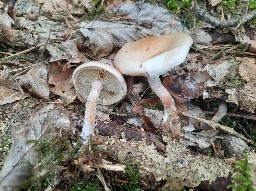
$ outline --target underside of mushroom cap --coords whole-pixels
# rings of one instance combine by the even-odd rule
[[[98,102],[99,104],[106,105],[110,105],[115,103],[121,100],[125,95],[127,91],[127,86],[125,81],[121,73],[113,67],[107,64],[95,61],[85,63],[76,68],[73,74],[72,79],[73,82],[76,89],[78,98],[83,102],[86,102],[86,100],[92,87],[92,83],[95,81],[101,81],[103,85]]]
[[[173,68],[169,65],[173,63],[173,67],[181,63],[184,61],[191,46],[193,42],[192,38],[188,34],[181,32],[177,32],[172,34],[155,37],[147,37],[140,40],[134,42],[128,43],[121,48],[117,54],[115,58],[114,63],[115,67],[122,73],[127,75],[138,76],[146,76],[149,67],[144,66],[147,63],[151,63],[148,65],[154,65],[154,70],[158,70],[154,73],[160,73],[162,74],[168,71],[169,68]],[[168,59],[175,59],[176,62],[168,63]]]

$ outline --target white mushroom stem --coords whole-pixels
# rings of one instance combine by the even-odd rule
[[[85,113],[84,117],[84,121],[82,131],[80,135],[82,139],[84,144],[87,144],[90,135],[94,135],[95,122],[96,110],[97,102],[100,95],[101,91],[103,87],[103,83],[99,80],[92,82],[91,90],[89,94],[87,99]]]
[[[152,91],[155,92],[162,102],[164,106],[164,114],[162,123],[165,126],[163,130],[166,132],[170,132],[170,133],[172,137],[176,137],[180,135],[180,130],[181,130],[180,126],[179,119],[175,103],[172,97],[165,87],[163,85],[159,77],[158,76],[154,76],[152,77],[148,75],[147,76],[148,82],[150,86]]]

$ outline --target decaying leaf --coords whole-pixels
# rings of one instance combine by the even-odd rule
[[[47,72],[46,65],[42,63],[38,64],[37,64],[28,71],[27,74],[20,76],[16,77],[16,79],[20,85],[25,87],[29,92],[39,97],[44,99],[48,99],[50,94],[49,89],[47,82]]]
[[[92,21],[94,22],[85,23],[87,22],[82,22],[80,26],[80,30],[85,37],[89,38],[90,42],[90,47],[94,54],[95,55],[101,57],[108,55],[112,50],[115,47],[122,47],[125,43],[137,40],[145,36],[150,34],[149,32],[145,34],[140,33],[140,29],[141,27],[134,25],[124,24],[121,22],[116,22],[110,21],[112,22],[102,21]]]
[[[0,175],[0,191],[13,191],[17,190],[20,185],[31,175],[31,170],[28,164],[33,164],[36,159],[36,154],[34,149],[35,142],[49,136],[55,136],[60,133],[67,131],[70,125],[70,122],[68,118],[61,110],[55,109],[53,105],[49,105],[44,107],[40,110],[33,116],[30,119],[24,126],[14,128],[13,136],[13,144],[1,170]]]
[[[0,70],[0,105],[2,105],[26,98],[27,96],[23,91],[19,84],[14,80],[12,79],[8,79],[8,69],[6,68],[2,69],[4,70]]]
[[[74,63],[78,63],[84,60],[84,56],[79,52],[76,45],[77,41],[75,40],[67,40],[69,41],[62,42],[58,44],[48,44],[46,47],[51,56],[50,62],[52,62],[62,60],[66,60],[71,61]]]
[[[242,90],[239,90],[238,97],[239,104],[241,105],[241,108],[247,111],[254,113],[256,108],[256,86],[254,84],[250,83],[247,83]]]
[[[255,85],[256,87],[256,77],[255,79],[256,73],[256,60],[255,58],[241,57],[236,57],[236,59],[242,62],[239,66],[239,73],[242,77],[245,80],[249,83],[251,83]]]
[[[76,97],[76,93],[73,87],[73,83],[71,82],[71,78],[73,73],[73,69],[65,67],[65,65],[61,65],[61,64],[57,62],[55,63],[51,63],[49,69],[49,73],[48,77],[49,77],[48,83],[52,85],[53,87],[50,88],[50,89],[54,94],[59,95],[64,103],[69,103],[73,101]]]
[[[120,16],[129,20],[133,20],[136,24],[139,24],[145,28],[144,30],[141,31],[143,34],[145,29],[149,29],[155,34],[152,35],[157,36],[164,33],[165,34],[170,34],[178,31],[182,31],[186,30],[180,21],[176,20],[175,24],[172,26],[170,26],[170,22],[173,17],[173,16],[168,10],[158,6],[141,1],[139,2],[130,2],[119,5],[116,6],[113,10],[116,14]]]
[[[227,61],[225,61],[219,64],[207,64],[205,67],[205,69],[214,80],[214,81],[216,84],[223,83],[223,80],[225,76],[227,76],[230,71],[229,68],[231,67],[232,63]]]
[[[26,98],[28,96],[22,91],[16,90],[7,88],[3,86],[0,86],[0,105],[3,105],[8,103],[12,103],[12,102]]]

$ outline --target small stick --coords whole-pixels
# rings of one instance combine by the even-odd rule
[[[215,129],[219,129],[229,133],[232,135],[236,136],[240,138],[248,143],[252,143],[253,142],[242,135],[232,129],[232,128],[225,126],[222,125],[213,121],[212,121],[205,119],[192,115],[189,114],[184,112],[181,112],[182,115],[185,116],[195,119],[201,122],[203,122],[208,125]]]
[[[24,54],[33,50],[40,47],[45,46],[45,43],[41,44],[39,44],[39,45],[25,50],[17,53],[15,54],[13,54],[9,56],[2,58],[1,57],[0,61],[4,60],[3,61],[7,59],[12,58],[16,56],[18,56],[22,54]]]
[[[229,27],[235,27],[240,26],[240,25],[245,23],[256,17],[256,12],[255,10],[243,15],[242,17],[236,19],[232,19],[225,21],[221,21],[221,20],[216,18],[211,15],[205,10],[201,8],[195,3],[193,8],[192,9],[195,15],[199,18],[215,27],[222,27],[220,28]]]

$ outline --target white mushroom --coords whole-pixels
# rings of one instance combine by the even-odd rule
[[[192,38],[187,34],[182,32],[178,32],[173,34],[156,37],[147,37],[134,42],[128,43],[122,47],[115,57],[114,62],[114,66],[122,73],[127,75],[136,76],[146,76],[148,80],[150,86],[152,90],[161,100],[164,106],[165,110],[163,121],[163,123],[168,126],[162,130],[169,132],[171,136],[176,137],[180,136],[180,124],[178,120],[178,115],[173,98],[166,89],[161,82],[159,76],[169,71],[184,61],[193,42]]]
[[[121,100],[126,94],[127,88],[125,81],[121,73],[113,67],[109,65],[95,61],[85,63],[76,68],[73,74],[72,78],[78,97],[82,102],[86,102],[86,106],[83,126],[81,136],[85,144],[87,144],[89,135],[94,135],[95,118],[96,112],[96,107],[97,103],[104,105],[110,105],[115,103]]]

